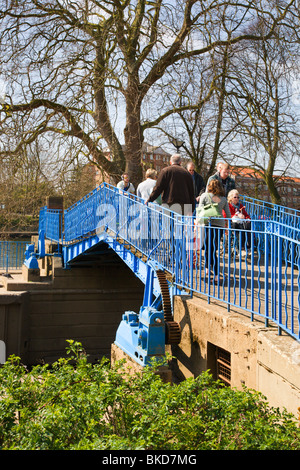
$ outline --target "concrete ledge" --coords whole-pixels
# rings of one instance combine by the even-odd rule
[[[23,264],[22,269],[22,275],[25,282],[39,282],[40,280],[40,270],[39,268],[33,269],[34,268],[29,268]]]
[[[274,331],[263,331],[258,335],[257,350],[257,389],[267,397],[274,407],[285,408],[299,417],[300,405],[300,344],[287,335],[281,336],[276,335]]]
[[[23,273],[13,273],[10,278],[1,277],[1,282],[4,289],[7,293],[12,292],[17,292],[38,290],[42,288],[44,289],[51,288],[53,284],[51,278],[47,277],[42,277],[38,275],[36,276],[28,276],[26,281],[26,272],[27,268],[25,266]],[[25,270],[25,275],[23,274]]]

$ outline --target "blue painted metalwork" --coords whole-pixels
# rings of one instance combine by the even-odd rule
[[[24,264],[27,268],[32,269],[39,269],[38,261],[37,256],[35,253],[31,253],[29,257],[25,257]]]
[[[149,365],[154,357],[165,356],[165,344],[179,343],[180,339],[180,327],[176,323],[172,321],[170,289],[166,280],[164,279],[168,292],[164,288],[163,292],[162,280],[158,281],[158,272],[162,273],[163,269],[158,263],[152,262],[148,262],[143,302],[138,316],[135,312],[126,312],[123,316],[122,320],[117,331],[115,343],[142,366]]]
[[[45,206],[40,209],[39,216],[39,236],[42,234],[47,237],[48,240],[53,241],[58,243],[61,241],[62,231],[62,210],[54,209],[49,209]]]
[[[116,334],[115,343],[118,346],[137,362],[143,366],[149,365],[154,357],[164,356],[165,352],[165,325],[163,312],[150,307],[141,310],[139,315],[133,312],[125,312]]]
[[[27,245],[29,241],[23,240],[6,240],[4,241],[0,241],[0,267],[5,269],[5,274],[7,275],[10,269],[20,269],[24,262],[24,258]]]
[[[159,284],[154,273],[151,283],[149,273],[156,269],[151,263],[156,263],[173,279],[169,284],[172,299],[173,293],[196,293],[207,297],[208,302],[215,300],[223,302],[229,309],[233,306],[243,309],[253,319],[258,316],[264,319],[267,326],[270,321],[278,326],[279,332],[283,331],[300,341],[300,300],[299,296],[300,276],[300,212],[243,196],[247,211],[251,216],[251,229],[249,233],[249,243],[243,255],[242,248],[244,229],[233,229],[230,220],[225,230],[209,224],[205,229],[195,230],[195,217],[182,217],[155,204],[145,205],[143,201],[136,196],[120,193],[117,188],[106,184],[102,184],[64,212],[64,224],[62,232],[58,215],[43,208],[40,228],[45,231],[45,238],[59,241],[62,247],[62,255],[66,267],[70,266],[74,260],[92,247],[100,243],[105,243],[116,252],[145,285],[144,306],[154,308],[149,298],[159,299]],[[211,268],[215,261],[216,271],[216,280],[210,268],[206,271],[205,259]],[[134,321],[133,317],[126,317],[127,329]]]

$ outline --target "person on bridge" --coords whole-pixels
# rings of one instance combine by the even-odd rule
[[[218,171],[208,179],[206,188],[206,192],[208,190],[208,186],[210,182],[214,180],[218,180],[221,184],[223,187],[225,195],[225,197],[227,197],[230,190],[232,190],[236,188],[235,184],[235,180],[231,177],[229,176],[230,170],[230,166],[226,163],[219,163],[218,166]]]
[[[231,215],[231,219],[232,221],[231,225],[233,229],[239,229],[241,234],[239,237],[239,233],[237,236],[238,240],[241,236],[241,256],[246,256],[245,250],[245,246],[250,250],[250,235],[251,225],[250,216],[245,209],[245,208],[240,201],[239,191],[235,189],[230,191],[227,198]],[[248,250],[248,256],[250,253]]]
[[[200,174],[195,171],[195,166],[192,160],[187,165],[187,169],[192,176],[193,178],[194,189],[196,204],[198,204],[200,197],[200,196],[205,190],[205,183],[203,178]]]
[[[135,189],[133,185],[130,181],[129,175],[127,173],[123,173],[121,177],[121,181],[117,184],[117,188],[123,191],[126,191],[134,195]]]
[[[156,184],[150,196],[146,201],[146,203],[155,201],[162,194],[162,206],[167,208],[182,215],[192,215],[195,208],[195,197],[194,192],[193,179],[190,173],[186,169],[181,166],[181,158],[180,154],[173,154],[171,157],[169,166],[162,169],[158,176]]]
[[[137,196],[145,200],[146,201],[150,196],[156,184],[157,176],[157,171],[154,169],[148,168],[145,175],[146,179],[138,185],[137,190]],[[159,197],[155,202],[159,204],[161,204],[161,198],[159,195]]]
[[[213,278],[214,282],[218,282],[218,258],[217,254],[220,248],[221,250],[221,242],[223,238],[226,221],[224,217],[223,217],[213,219],[209,226],[205,226],[205,239],[204,243],[205,251],[205,262],[207,275],[211,268],[213,271]],[[208,184],[207,191],[200,196],[199,207],[204,206],[212,202],[218,204],[220,214],[225,213],[227,219],[231,219],[231,214],[227,200],[224,195],[224,190],[222,184],[216,179],[214,179]]]

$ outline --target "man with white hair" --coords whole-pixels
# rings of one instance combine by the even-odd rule
[[[157,171],[154,169],[148,168],[145,175],[146,179],[138,185],[136,195],[137,193],[137,196],[145,200],[147,200],[151,194],[154,187],[155,187],[156,183],[157,175]],[[161,203],[161,199],[159,196],[159,200],[154,201],[160,204]]]
[[[162,206],[166,207],[171,210],[183,215],[190,215],[193,213],[195,206],[195,201],[193,181],[192,177],[188,171],[181,166],[181,158],[180,154],[175,154],[171,156],[170,162],[170,166],[163,168],[158,176],[156,184],[151,194],[147,200],[146,203],[155,201],[162,194]]]

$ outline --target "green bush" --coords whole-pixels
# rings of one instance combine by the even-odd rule
[[[239,391],[228,388],[213,380],[209,373],[205,373],[194,379],[188,379],[177,385],[162,382],[150,367],[138,375],[125,374],[123,362],[113,366],[105,359],[96,364],[90,364],[80,344],[69,340],[68,357],[59,359],[53,366],[44,365],[28,370],[21,364],[19,359],[13,356],[0,368],[0,449],[5,450],[105,450],[127,449],[144,450],[264,450],[300,450],[300,430],[294,417],[286,412],[269,407],[264,397],[259,393],[246,389]]]

